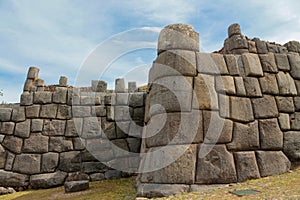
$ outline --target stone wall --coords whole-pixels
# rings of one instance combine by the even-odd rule
[[[287,172],[291,167],[291,162],[300,161],[300,53],[299,42],[290,42],[283,46],[261,41],[257,39],[251,40],[242,35],[238,24],[234,24],[228,28],[229,37],[225,42],[225,47],[218,53],[205,54],[199,52],[199,42],[198,35],[190,25],[175,24],[166,27],[161,31],[158,43],[158,55],[150,71],[149,78],[149,90],[146,107],[145,128],[142,150],[143,154],[140,169],[141,173],[138,178],[138,195],[149,197],[154,196],[164,196],[182,192],[197,191],[204,184],[220,184],[240,182],[248,180]]]
[[[93,181],[115,178],[129,175],[137,170],[139,164],[140,138],[144,117],[145,92],[138,92],[135,83],[129,83],[130,89],[125,89],[124,79],[116,79],[116,90],[112,92],[107,92],[107,84],[102,81],[92,81],[92,87],[76,88],[67,85],[67,77],[61,77],[58,85],[46,86],[43,80],[38,78],[39,68],[30,67],[21,97],[20,104],[5,105],[0,108],[0,185],[14,187],[18,189],[35,188],[47,188],[64,184],[65,179],[75,179],[79,177]]]

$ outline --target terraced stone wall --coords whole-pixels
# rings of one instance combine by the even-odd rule
[[[137,170],[139,163],[140,139],[144,117],[145,92],[138,92],[135,83],[129,83],[129,89],[125,88],[124,79],[116,79],[116,90],[108,92],[106,83],[102,81],[92,81],[92,87],[76,88],[67,85],[67,77],[61,77],[58,85],[46,86],[44,81],[38,78],[39,68],[31,67],[28,72],[23,94],[20,99],[20,104],[4,105],[0,107],[0,185],[14,187],[18,189],[35,188],[47,188],[64,184],[65,179],[88,179],[92,181],[116,178],[129,175]]]

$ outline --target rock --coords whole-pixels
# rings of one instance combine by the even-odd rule
[[[52,103],[52,92],[44,91],[38,91],[40,92],[35,92],[34,95],[33,103],[36,104],[45,104]]]
[[[222,54],[212,53],[210,55],[213,60],[213,61],[217,67],[218,68],[218,72],[220,72],[217,74],[224,75],[229,75],[229,74],[226,63]],[[207,65],[206,67],[208,67]]]
[[[152,147],[163,146],[171,144],[185,144],[198,143],[203,142],[202,117],[202,113],[196,110],[190,113],[175,113],[161,114],[153,116],[150,121],[146,127],[146,136],[145,141],[148,147]]]
[[[286,131],[284,130],[289,130],[290,128],[290,119],[289,114],[281,113],[280,114],[278,119],[281,130]]]
[[[95,173],[90,175],[90,179],[92,182],[95,181],[100,181],[105,180],[105,175],[102,173]]]
[[[105,172],[105,179],[111,180],[112,179],[117,179],[121,178],[121,172],[117,170],[109,170]]]
[[[73,149],[76,150],[84,150],[85,148],[85,140],[81,138],[77,137],[76,138],[72,138],[73,145]]]
[[[297,95],[297,91],[294,80],[293,79],[290,75],[289,73],[285,73],[281,71],[277,74],[276,74],[279,90],[280,94],[283,95]]]
[[[300,57],[298,53],[290,53],[289,55],[288,53],[288,57],[290,62],[291,71],[290,72],[291,76],[295,79],[300,79]]]
[[[279,50],[277,45],[269,43],[268,41],[267,44],[267,45],[269,52],[275,53],[279,53]]]
[[[139,153],[140,151],[141,139],[139,138],[126,138],[126,140],[128,144],[129,150],[130,152]]]
[[[200,74],[201,72],[201,75],[206,74],[223,75],[227,75],[229,74],[223,55],[219,54],[198,53],[197,53],[196,52],[197,60],[197,69]]]
[[[8,171],[11,171],[13,166],[13,163],[15,158],[15,154],[8,152],[7,151],[6,161],[4,169]]]
[[[169,50],[163,52],[159,54],[153,65],[153,69],[152,69],[150,74],[149,82],[152,82],[157,79],[162,77],[169,76],[177,76],[181,75],[186,76],[195,76],[197,75],[196,64],[196,57],[195,52],[191,51],[183,50]]]
[[[276,99],[277,105],[279,112],[290,113],[294,113],[295,111],[294,103],[293,98],[294,97],[284,97],[279,96],[275,97]]]
[[[137,82],[128,82],[128,92],[131,93],[135,92],[137,90],[136,83]]]
[[[83,172],[86,173],[91,174],[89,173],[94,173],[105,172],[107,170],[107,166],[105,165],[101,162],[84,162],[83,165]],[[88,178],[87,180],[89,180]]]
[[[96,117],[86,117],[88,118],[84,118],[83,122],[83,126],[82,133],[81,137],[86,139],[87,138],[91,138],[100,137],[101,135],[101,122],[99,117],[99,119]]]
[[[115,139],[117,140],[112,140],[113,147],[112,151],[113,150],[115,157],[123,157],[128,155],[129,150],[128,145],[125,139]]]
[[[266,43],[266,42],[259,40],[261,39],[255,38],[253,40],[256,44],[257,52],[260,54],[264,54],[268,53],[268,49]]]
[[[29,106],[26,106],[26,118],[37,118],[39,117],[40,109],[41,106],[39,105],[33,105]]]
[[[235,24],[230,25],[228,29],[228,37],[230,37],[234,35],[241,35],[242,33],[241,34],[241,29],[239,24],[235,23]]]
[[[46,104],[48,105],[43,105],[41,106],[40,117],[42,118],[46,118],[50,119],[48,118],[52,119],[56,117],[57,111],[57,107],[59,107],[55,104]]]
[[[261,64],[259,58],[257,54],[246,53],[242,55],[242,59],[245,67],[245,70],[246,76],[256,76],[260,77],[263,76],[263,72]]]
[[[123,138],[127,137],[128,132],[129,134],[130,121],[124,122],[119,121],[117,122],[116,123],[116,132],[117,138]]]
[[[290,131],[284,133],[284,146],[283,144],[284,149],[283,150],[286,156],[292,161],[299,161],[300,159],[300,132],[298,131]]]
[[[198,145],[170,145],[165,148],[158,148],[160,147],[151,148],[148,152],[142,159],[140,168],[143,173],[141,175],[141,182],[154,183],[174,184],[175,183],[191,184],[194,183],[197,148],[195,147]],[[156,160],[160,160],[159,164],[157,164]],[[200,167],[203,169],[203,166]]]
[[[57,87],[55,91],[53,93],[53,103],[65,104],[67,101],[67,93],[68,89],[65,87]]]
[[[173,24],[165,27],[161,31],[158,40],[158,54],[166,50],[170,50],[177,49],[195,51],[199,52],[199,35],[198,33],[194,31],[194,29],[191,25],[185,24]]]
[[[59,80],[59,86],[62,87],[67,87],[68,83],[68,78],[64,76],[61,76]]]
[[[116,79],[115,82],[115,92],[118,93],[125,93],[126,91],[125,84],[125,80],[122,78],[118,78],[120,79]]]
[[[227,148],[230,150],[237,150],[241,151],[246,150],[255,150],[259,148],[260,147],[259,138],[258,122],[256,121],[254,121],[254,122],[246,124],[237,123],[237,122],[234,123],[233,132],[233,139],[231,143],[227,144]]]
[[[218,96],[219,100],[219,115],[224,118],[230,118],[230,97],[228,96],[219,94]]]
[[[105,105],[115,105],[116,103],[116,93],[108,93],[110,94],[106,94],[104,99]]]
[[[128,106],[129,97],[129,93],[117,93],[116,96],[116,105],[123,105]]]
[[[49,137],[45,136],[44,136],[40,133],[32,133],[30,137],[29,138],[24,140],[24,144],[23,151],[25,153],[44,153],[48,152],[48,143]]]
[[[1,186],[10,187],[21,187],[26,186],[28,185],[28,181],[29,177],[28,175],[21,174],[13,172],[3,171],[5,170],[0,170],[0,184]]]
[[[236,58],[234,55],[224,55],[224,58],[226,62],[228,70],[230,75],[235,76],[235,75],[239,75],[239,70]]]
[[[132,107],[139,107],[144,106],[145,102],[145,93],[143,92],[140,92],[136,93],[131,93],[129,97],[129,106]]]
[[[4,140],[3,141],[2,145],[5,147],[10,151],[17,154],[21,153],[23,142],[23,140],[21,138],[13,136],[5,136]]]
[[[101,127],[102,135],[105,139],[105,137],[108,139],[115,139],[117,138],[115,126],[115,122],[110,122],[105,119],[107,118],[101,118]]]
[[[58,165],[59,158],[59,154],[58,153],[54,153],[51,152],[47,153],[46,153],[42,155],[42,163],[41,168],[42,172],[54,172]]]
[[[49,142],[49,151],[54,152],[60,152],[69,151],[73,150],[73,144],[72,139],[68,139],[64,137],[50,137]]]
[[[201,74],[196,77],[194,81],[194,94],[193,107],[194,109],[209,110],[214,110],[218,109],[218,98],[217,94],[215,90],[215,83],[214,76]],[[185,100],[188,101],[188,99]]]
[[[290,115],[291,129],[296,130],[300,130],[300,112],[295,112],[294,114]]]
[[[36,67],[31,66],[28,71],[27,76],[28,79],[34,79],[38,78],[39,71],[40,69]]]
[[[4,148],[3,148],[1,144],[0,145],[0,169],[4,169],[5,167],[7,153]]]
[[[238,178],[238,182],[243,182],[247,180],[252,179],[260,178],[260,175],[257,163],[256,162],[255,153],[252,151],[248,151],[250,152],[236,152],[234,153],[234,157],[236,165],[236,169]]]
[[[283,46],[287,47],[288,51],[293,52],[300,52],[300,45],[298,41],[290,41]]]
[[[67,119],[66,128],[65,136],[70,137],[74,137],[81,136],[82,132],[83,119],[79,118],[74,118],[70,120],[68,120]]]
[[[44,123],[42,119],[32,119],[31,122],[31,132],[42,132],[43,128],[43,125]]]
[[[264,72],[264,77],[259,78],[259,80],[261,88],[263,94],[268,94],[275,95],[279,94],[279,91],[277,83],[276,76],[275,74],[265,73]]]
[[[16,192],[13,188],[7,187],[9,188],[1,187],[0,188],[0,195],[12,194]]]
[[[25,92],[24,91],[21,95],[20,100],[20,105],[32,105],[33,103],[33,93]]]
[[[65,134],[66,121],[64,120],[44,120],[43,135],[50,136],[64,136]]]
[[[272,150],[282,150],[283,146],[283,134],[280,129],[276,118],[272,119],[259,120],[260,140],[261,149]]]
[[[92,91],[95,92],[105,92],[107,89],[107,83],[104,81],[92,80]]]
[[[112,106],[108,106],[106,107],[107,111],[107,120],[111,121],[115,121],[115,114],[114,116],[115,113],[114,108],[116,107]]]
[[[269,53],[267,54],[261,54],[259,55],[262,66],[263,67],[263,71],[266,72],[277,73],[278,71],[275,59],[274,53]]]
[[[64,187],[65,187],[65,191],[66,193],[73,192],[83,191],[89,189],[89,181],[85,180],[86,181],[77,181],[65,182]]]
[[[72,117],[72,111],[71,106],[65,105],[58,105],[57,115],[57,119],[71,119]]]
[[[5,121],[9,121],[11,120],[12,112],[13,111],[12,108],[0,108],[0,121],[4,122]]]
[[[13,167],[13,171],[16,172],[18,172],[24,174],[36,174],[41,172],[40,165],[41,167],[41,155],[37,154],[23,154],[19,155],[16,155],[15,160]]]
[[[161,197],[174,195],[183,193],[189,191],[189,187],[188,185],[180,184],[143,184],[143,183],[138,185],[138,196],[149,197],[147,198],[156,197]]]
[[[198,157],[196,177],[196,183],[200,184],[223,183],[232,183],[237,181],[237,177],[235,169],[234,161],[233,156],[230,152],[228,152],[225,145],[205,145],[203,144],[198,147],[200,148]],[[201,155],[202,149],[206,149],[208,148],[212,150],[205,154]]]
[[[25,119],[25,108],[26,107],[20,106],[18,107],[14,109],[13,108],[12,117],[12,121],[15,122],[20,122],[25,121],[26,117]]]
[[[43,188],[49,188],[62,185],[67,175],[67,173],[59,171],[52,173],[39,174],[37,175],[32,175],[30,178],[30,184],[34,189]]]
[[[81,161],[80,152],[78,151],[69,151],[71,152],[66,152],[60,153],[59,164],[58,169],[65,172],[69,172],[80,171],[80,159]]]
[[[2,125],[0,127],[1,127],[0,129],[0,133],[6,135],[12,135],[14,131],[15,127],[15,123],[13,122],[2,122]]]
[[[95,106],[94,109],[95,109],[95,113],[97,117],[105,117],[107,114],[106,107],[104,106]]]
[[[233,96],[236,92],[234,81],[234,78],[230,76],[216,76],[216,91],[219,92],[229,94],[233,94]]]
[[[295,109],[296,111],[300,111],[300,96],[298,97],[294,97],[294,103]],[[299,94],[300,94],[300,93],[299,92]]]
[[[89,106],[72,106],[72,111],[73,117],[78,117],[82,118],[84,117],[88,117],[92,116],[91,113],[91,107]]]
[[[243,78],[241,77],[234,77],[235,84],[236,90],[236,95],[239,96],[246,96],[246,91]]]
[[[253,98],[252,100],[251,98],[254,111],[254,114],[255,118],[265,118],[278,117],[279,114],[278,111],[275,99],[273,96],[267,95],[265,95],[261,98]]]
[[[257,52],[256,43],[253,41],[248,40],[248,45],[249,51],[250,53],[254,53],[257,54]]]
[[[237,121],[244,122],[249,122],[254,120],[254,119],[251,102],[250,99],[246,98],[237,97],[231,96],[230,99],[230,118]]]
[[[208,111],[203,111],[204,141],[204,143],[209,144],[224,143],[228,143],[232,141],[233,122],[230,120],[220,118],[218,112]]]
[[[275,54],[275,56],[277,64],[278,69],[282,71],[288,71],[290,70],[290,66],[288,58],[286,54]]]
[[[262,97],[261,88],[260,90],[260,85],[257,78],[250,77],[246,77],[242,79],[244,80],[244,82],[245,90],[246,88],[246,93],[248,97]]]
[[[257,151],[256,154],[257,161],[261,177],[276,175],[284,173],[290,170],[291,164],[287,157],[281,152],[283,151]]]

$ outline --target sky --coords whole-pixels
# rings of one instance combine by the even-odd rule
[[[258,37],[264,40],[273,41],[283,44],[291,40],[300,40],[300,0],[270,0],[266,1],[256,0],[170,0],[166,1],[158,0],[129,0],[125,1],[113,0],[109,1],[97,0],[8,0],[0,0],[0,88],[5,95],[0,96],[0,102],[19,102],[19,96],[22,92],[27,71],[30,66],[35,66],[40,68],[39,78],[44,79],[47,84],[57,84],[60,76],[68,76],[70,85],[81,86],[88,86],[93,79],[101,79],[107,81],[110,88],[113,87],[115,78],[125,77],[126,81],[137,81],[138,85],[147,84],[147,73],[156,55],[156,47],[159,31],[166,25],[177,23],[191,24],[200,35],[200,48],[202,52],[210,52],[221,49],[224,40],[227,36],[227,27],[233,23],[240,23],[243,34],[251,38]]]

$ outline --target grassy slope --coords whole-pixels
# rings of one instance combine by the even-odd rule
[[[177,196],[162,198],[160,200],[179,199],[185,200],[214,199],[229,199],[227,200],[242,199],[300,199],[300,168],[292,172],[284,174],[278,176],[268,177],[260,179],[247,181],[247,182],[217,189],[207,189],[202,192],[184,194]],[[134,178],[127,178],[129,179],[114,180],[90,183],[90,189],[86,191],[74,193],[66,194],[65,195],[63,187],[43,190],[32,190],[23,192],[19,192],[11,195],[5,195],[0,197],[1,200],[10,200],[14,199],[21,200],[34,200],[61,199],[68,200],[66,199],[82,200],[86,199],[90,200],[97,199],[105,200],[122,199],[135,199],[136,189],[134,186]],[[250,189],[259,191],[259,194],[241,197],[237,197],[229,192],[243,189]]]

